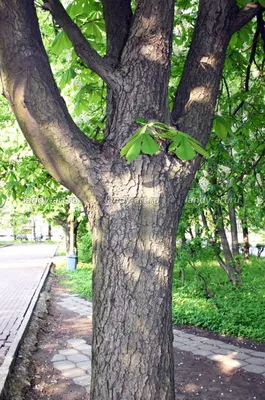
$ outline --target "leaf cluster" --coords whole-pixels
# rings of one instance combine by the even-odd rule
[[[204,150],[199,142],[186,133],[179,131],[163,123],[155,121],[147,122],[143,118],[139,118],[135,121],[142,126],[134,133],[127,143],[122,149],[120,153],[121,157],[125,156],[126,160],[130,162],[136,159],[140,153],[151,155],[155,154],[160,150],[159,141],[168,141],[172,143],[168,147],[168,152],[172,152],[180,159],[186,161],[192,160],[196,155],[198,153],[208,158],[208,153]]]

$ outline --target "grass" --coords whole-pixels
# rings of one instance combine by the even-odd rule
[[[78,262],[76,271],[67,271],[66,268],[65,263],[59,264],[56,267],[55,271],[59,275],[61,283],[70,290],[71,293],[78,294],[83,298],[92,299],[92,263],[84,263]]]
[[[219,266],[211,252],[211,251],[200,250],[200,256],[196,261],[196,265],[199,271],[207,281],[208,287],[215,296],[216,302],[211,299],[207,299],[201,287],[201,283],[197,280],[195,273],[191,267],[185,265],[185,281],[183,286],[179,275],[180,267],[179,259],[176,259],[173,284],[173,302],[172,306],[173,316],[173,323],[180,325],[191,325],[211,330],[219,333],[252,339],[256,341],[265,342],[265,259],[252,256],[249,264],[243,264],[242,273],[243,282],[242,286],[236,288],[231,286],[225,274]],[[92,264],[78,263],[77,270],[73,272],[65,270],[65,266],[56,268],[56,270],[61,279],[62,284],[69,288],[72,293],[78,294],[82,297],[91,299],[92,295]]]
[[[259,258],[252,256],[249,263],[242,263],[242,274],[243,284],[237,288],[231,286],[226,275],[220,267],[211,252],[202,249],[200,253],[200,258],[196,260],[196,265],[199,271],[207,281],[208,288],[213,294],[216,300],[207,299],[201,287],[200,282],[196,279],[195,274],[191,267],[185,265],[185,281],[183,286],[179,277],[179,264],[177,259],[174,276],[173,289],[173,322],[176,324],[184,324],[196,326],[208,329],[219,333],[252,339],[253,340],[264,342],[265,338],[265,259]]]

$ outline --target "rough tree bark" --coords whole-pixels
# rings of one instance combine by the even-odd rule
[[[119,151],[137,127],[135,120],[140,117],[171,123],[179,129],[188,133],[205,145],[210,133],[226,49],[232,34],[254,17],[261,8],[258,4],[251,3],[240,10],[232,0],[200,1],[197,22],[181,81],[177,90],[173,110],[170,117],[168,98],[174,5],[174,0],[138,0],[133,15],[129,0],[102,0],[107,32],[107,57],[101,58],[86,40],[79,29],[66,13],[58,0],[44,0],[44,7],[51,12],[55,21],[64,29],[80,58],[108,84],[107,124],[104,143],[98,143],[86,137],[73,122],[55,84],[41,39],[33,0],[0,0],[0,67],[4,93],[10,104],[25,136],[35,153],[51,175],[79,197],[85,206],[93,235],[95,272],[93,278],[93,350],[91,399],[140,400],[172,400],[174,395],[171,314],[171,290],[176,228],[187,193],[199,163],[199,159],[189,162],[183,162],[167,153],[164,145],[156,156],[141,156],[130,164],[119,157]]]

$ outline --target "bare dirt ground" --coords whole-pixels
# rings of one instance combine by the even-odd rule
[[[48,304],[47,311],[38,319],[41,320],[39,333],[36,340],[30,331],[21,350],[19,359],[21,364],[16,367],[10,385],[11,391],[5,400],[88,400],[89,396],[83,387],[77,385],[70,379],[63,377],[59,371],[53,367],[51,360],[55,350],[66,347],[67,341],[72,338],[83,338],[91,345],[92,333],[92,327],[89,320],[74,313],[60,307],[57,303],[58,298],[62,292],[67,292],[60,285],[57,278],[53,276],[51,282],[51,287]],[[176,400],[190,400],[194,399],[207,400],[215,400],[219,399],[230,400],[265,400],[265,378],[261,375],[244,372],[240,369],[228,372],[222,369],[221,365],[204,357],[174,349],[175,366]],[[227,341],[233,344],[238,344],[238,340],[233,338],[226,338],[189,327],[177,327],[194,334],[205,335]],[[265,346],[249,341],[241,341],[240,345],[262,351]],[[33,330],[35,334],[37,328],[33,326]],[[19,379],[23,384],[18,385]],[[35,350],[32,353],[32,346]]]

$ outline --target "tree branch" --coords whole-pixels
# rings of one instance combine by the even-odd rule
[[[236,6],[236,1],[226,0],[218,0],[211,2],[204,0],[200,0],[197,20],[190,49],[187,57],[180,83],[175,96],[174,104],[171,116],[172,122],[178,129],[188,133],[205,145],[211,131],[215,105],[219,92],[219,87],[225,58],[226,50],[232,35],[235,31],[251,20],[263,8],[258,4],[254,3],[250,3],[241,10]]]
[[[173,125],[178,129],[188,133],[199,141],[204,145],[206,144],[211,130],[215,106],[219,92],[219,88],[226,51],[229,42],[231,37],[230,30],[231,24],[237,12],[237,8],[235,2],[230,0],[220,0],[214,1],[200,0],[199,5],[198,15],[189,52],[186,61],[180,83],[177,89],[172,112],[171,117]]]
[[[128,37],[131,24],[132,16],[131,4],[130,0],[102,0],[103,7],[104,11],[104,17],[106,26],[107,42],[107,55],[114,64],[117,65],[119,61],[124,47],[126,43]]]
[[[72,43],[74,47],[76,53],[85,63],[90,69],[96,73],[110,86],[114,86],[115,82],[113,72],[113,68],[108,61],[100,56],[93,48],[82,33],[79,27],[75,24],[66,11],[62,5],[59,0],[43,0],[43,8],[50,11],[53,17],[56,22],[64,31]]]
[[[261,37],[262,49],[263,47],[264,54],[265,52],[265,30],[263,16],[261,11],[260,13],[258,13],[257,17],[257,21]]]
[[[91,189],[96,187],[93,177],[99,167],[101,156],[100,144],[91,140],[83,134],[73,121],[62,98],[54,80],[47,56],[42,41],[33,0],[1,0],[0,15],[0,70],[4,94],[10,104],[24,135],[38,158],[52,176],[83,200],[95,195],[95,191]]]
[[[246,5],[246,6],[239,10],[232,26],[231,32],[232,34],[239,30],[245,25],[249,22],[258,14],[264,10],[262,6],[258,3],[251,2]]]
[[[258,25],[254,35],[251,50],[251,52],[247,68],[246,73],[245,86],[245,88],[246,94],[249,90],[249,84],[251,68],[252,64],[254,60],[257,48],[258,40],[258,39],[260,32],[259,26]],[[242,100],[238,106],[237,106],[233,112],[233,115],[236,115],[238,112],[243,106],[245,104],[245,100]]]

